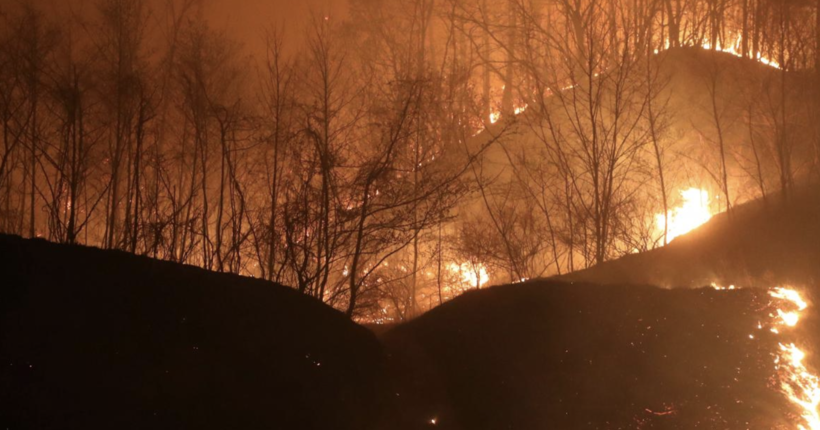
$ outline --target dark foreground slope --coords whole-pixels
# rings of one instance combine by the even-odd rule
[[[796,412],[779,392],[773,362],[779,342],[820,346],[820,322],[808,317],[805,326],[813,333],[784,330],[776,336],[767,329],[775,310],[765,290],[664,289],[618,285],[601,286],[541,281],[471,292],[382,335],[382,345],[366,330],[320,303],[282,286],[114,252],[0,236],[0,407],[0,429],[88,428],[213,429],[422,429],[652,429],[707,430],[796,428]]]
[[[323,304],[287,288],[253,279],[210,273],[200,269],[113,252],[0,236],[0,428],[7,429],[334,429],[367,429],[378,410],[381,350],[374,335]]]
[[[646,287],[575,285],[543,281],[471,292],[385,334],[385,341],[403,375],[405,392],[397,393],[403,422],[408,428],[422,428],[436,420],[437,428],[478,430],[483,429],[753,429],[795,428],[793,410],[774,388],[773,352],[778,343],[766,326],[770,298],[761,290],[719,291],[712,289],[668,290]]]

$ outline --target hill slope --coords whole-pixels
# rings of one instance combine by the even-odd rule
[[[617,428],[688,429],[766,429],[797,428],[798,413],[779,392],[773,363],[781,343],[797,342],[809,352],[804,362],[809,369],[820,369],[820,311],[820,289],[815,285],[820,275],[820,195],[815,187],[800,188],[787,200],[779,195],[737,206],[731,214],[719,214],[708,223],[662,248],[629,256],[562,277],[471,292],[385,334],[385,343],[401,370],[393,373],[407,375],[404,420],[435,416],[439,427],[454,429],[544,428],[587,429]],[[783,284],[797,288],[810,307],[797,328],[772,333],[765,324],[778,314],[767,291]],[[756,287],[728,291],[700,288],[714,282],[723,286]],[[635,286],[657,285],[665,288]]]
[[[775,310],[766,290],[662,289],[653,287],[537,281],[470,292],[382,335],[382,344],[369,332],[323,304],[281,286],[115,252],[0,236],[0,272],[6,281],[0,292],[0,424],[11,429],[86,428],[150,428],[415,429],[430,428],[461,429],[760,429],[796,428],[798,413],[778,390],[773,361],[779,344],[794,336],[811,345],[820,345],[820,321],[813,315],[803,330],[774,335],[766,324]]]
[[[718,291],[713,289],[672,290],[635,286],[601,286],[539,281],[467,293],[386,334],[385,341],[406,379],[400,398],[405,428],[419,428],[435,419],[438,429],[527,429],[546,428],[569,429],[757,429],[796,428],[795,412],[775,387],[773,356],[778,342],[764,324],[770,303],[767,293],[761,290]]]
[[[795,193],[790,200],[784,202],[781,196],[770,196],[768,201],[758,200],[736,207],[732,214],[720,214],[696,230],[673,241],[667,246],[643,253],[631,255],[558,278],[569,281],[609,284],[638,283],[670,287],[695,287],[707,285],[712,282],[722,285],[754,286],[768,288],[781,284],[791,284],[803,287],[813,287],[820,276],[820,195],[815,188],[804,188]]]
[[[365,429],[371,427],[379,409],[382,353],[375,336],[336,311],[289,288],[257,280],[207,272],[201,269],[114,252],[0,235],[0,407],[0,428],[19,429],[83,428],[90,429],[134,428],[169,429],[194,428]]]

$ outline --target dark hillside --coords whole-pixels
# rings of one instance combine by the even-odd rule
[[[763,290],[717,291],[711,288],[694,290],[664,290],[651,287],[575,285],[542,281],[470,292],[385,335],[385,342],[396,356],[407,377],[407,391],[399,397],[410,427],[420,428],[434,420],[440,429],[765,429],[794,427],[787,402],[774,388],[772,354],[777,344],[769,330],[756,329],[769,310],[769,298]]]
[[[201,269],[114,252],[0,235],[0,372],[0,429],[187,429],[367,429],[378,410],[381,350],[374,336],[336,311],[293,290],[254,279],[210,273]]]

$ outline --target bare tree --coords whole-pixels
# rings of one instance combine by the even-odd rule
[[[732,202],[729,189],[728,166],[727,157],[728,155],[727,144],[725,137],[725,114],[724,109],[721,105],[721,97],[720,93],[722,82],[722,75],[720,67],[715,56],[711,56],[706,62],[704,70],[704,77],[708,93],[710,113],[715,126],[715,138],[718,149],[718,159],[720,167],[718,182],[725,201],[725,207],[727,212],[731,212],[731,206]]]
[[[647,63],[647,74],[646,111],[649,133],[649,137],[651,141],[655,163],[657,167],[657,175],[663,212],[663,229],[662,244],[667,246],[669,231],[669,204],[667,178],[665,165],[666,159],[665,152],[664,135],[669,125],[669,98],[662,99],[661,95],[669,81],[661,74],[660,67],[650,59]]]
[[[56,30],[47,21],[44,15],[32,5],[27,3],[23,7],[22,13],[16,23],[13,53],[17,58],[26,101],[27,116],[26,121],[25,143],[28,150],[28,158],[23,176],[28,180],[28,235],[34,238],[37,234],[37,196],[39,192],[37,179],[39,167],[41,139],[41,101],[43,90],[44,71],[46,66],[46,60],[56,43]]]
[[[262,262],[262,251],[258,252],[263,269],[263,276],[280,282],[284,265],[279,260],[280,256],[278,252],[282,244],[281,233],[283,226],[280,222],[280,201],[282,193],[286,158],[286,148],[294,138],[293,121],[294,123],[295,98],[293,92],[293,63],[283,55],[283,39],[278,31],[273,31],[267,35],[267,50],[266,61],[263,73],[264,102],[265,112],[263,116],[266,143],[269,147],[265,159],[265,169],[268,187],[269,209],[267,220],[267,227],[263,230],[268,253]]]
[[[87,186],[95,171],[93,167],[97,144],[102,136],[91,131],[95,128],[88,123],[95,116],[91,72],[93,64],[85,53],[82,44],[75,40],[76,32],[70,21],[63,29],[63,43],[55,53],[48,70],[51,109],[58,122],[58,140],[56,144],[45,146],[43,153],[53,175],[43,174],[50,194],[45,204],[48,208],[50,237],[56,240],[71,244],[78,242],[80,233],[87,228],[95,213],[95,209],[106,193],[106,186],[102,184],[102,192],[96,192]]]
[[[105,83],[101,90],[110,116],[107,121],[108,129],[108,149],[107,160],[110,167],[111,184],[108,190],[105,246],[109,248],[125,247],[133,252],[137,249],[135,234],[138,230],[140,198],[139,194],[142,153],[145,135],[145,126],[149,116],[149,105],[147,91],[143,84],[145,63],[144,41],[148,18],[143,3],[136,0],[101,0],[97,7],[100,15],[100,25],[94,33],[97,37],[96,47],[101,67],[99,78]],[[125,225],[119,225],[122,214]]]

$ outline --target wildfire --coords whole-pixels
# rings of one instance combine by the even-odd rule
[[[460,277],[459,281],[464,288],[481,288],[489,282],[489,275],[486,266],[480,263],[465,262],[460,264],[454,263],[449,264],[448,268],[451,273]]]
[[[497,123],[501,117],[501,112],[499,111],[493,110],[490,114],[489,120],[490,118],[490,123],[493,124]]]
[[[791,403],[800,408],[802,412],[801,416],[804,422],[798,425],[799,430],[820,430],[820,412],[818,408],[820,404],[820,379],[807,368],[803,361],[807,354],[794,343],[784,344],[780,343],[779,352],[774,361],[775,367],[780,377],[780,387]],[[777,314],[771,314],[775,320],[774,324],[787,327],[795,327],[800,321],[801,312],[809,307],[796,290],[784,288],[777,288],[769,292],[770,296],[777,300]],[[774,327],[771,332],[779,333]]]
[[[670,242],[674,239],[689,232],[702,225],[711,219],[712,215],[709,205],[709,195],[707,191],[695,188],[690,188],[680,192],[683,202],[682,206],[673,209],[669,211],[666,217],[662,213],[656,215],[656,223],[657,227],[660,232],[667,231],[667,242]],[[664,228],[668,219],[668,229]]]
[[[713,50],[732,55],[736,57],[743,58],[742,47],[742,37],[739,35],[734,38],[734,41],[724,46],[719,40],[714,46],[711,41],[707,40],[703,41],[699,47],[706,50]],[[752,59],[760,63],[773,68],[780,69],[782,68],[778,62],[772,59],[767,57],[758,51],[751,56]],[[663,49],[656,49],[653,51],[657,54],[670,48],[670,44],[668,40],[666,40]],[[690,47],[694,47],[696,45],[689,45]]]

